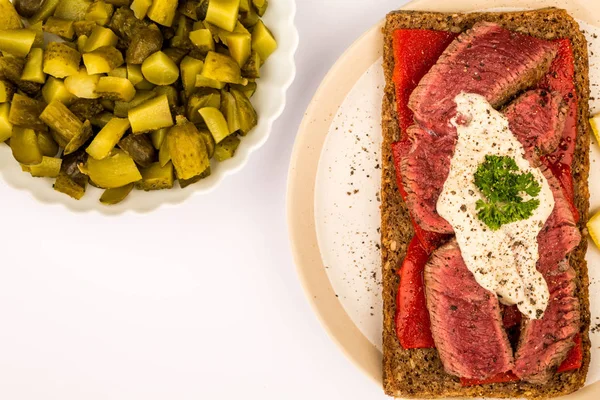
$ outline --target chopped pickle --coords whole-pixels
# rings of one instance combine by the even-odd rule
[[[80,36],[76,39],[77,49],[80,53],[83,53],[83,49],[84,49],[87,42],[88,36],[84,35]]]
[[[72,179],[68,174],[61,170],[54,184],[53,188],[57,191],[66,194],[71,197],[77,200],[81,199],[85,193],[85,187],[79,184]]]
[[[138,106],[128,111],[128,116],[132,129],[133,133],[143,133],[159,129],[161,128],[173,126],[173,120],[169,106],[168,100],[166,95],[162,95],[149,100]]]
[[[234,59],[228,56],[211,51],[207,54],[204,67],[201,75],[206,78],[212,79],[221,82],[247,85],[247,79],[243,78],[242,79],[240,66],[238,64]]]
[[[54,17],[50,17],[43,26],[43,31],[49,33],[54,34],[63,38],[69,40],[73,39],[75,32],[74,33],[73,21]]]
[[[140,65],[131,64],[127,64],[126,69],[127,74],[127,78],[131,81],[131,83],[135,86],[144,81],[145,79],[143,76]]]
[[[94,51],[83,54],[83,60],[87,70],[90,75],[107,73],[120,66],[125,62],[121,53],[121,52],[114,47],[110,46],[105,46],[95,49]]]
[[[104,128],[114,117],[113,113],[107,112],[103,112],[99,114],[98,114],[90,120],[93,126],[99,127],[100,128]]]
[[[203,123],[203,120],[198,111],[202,108],[209,107],[219,108],[221,103],[221,96],[218,90],[206,88],[201,88],[198,92],[194,93],[188,100],[186,111],[186,115],[189,121],[193,122],[194,124]]]
[[[30,24],[35,24],[44,21],[48,18],[53,15],[57,7],[61,0],[45,0],[37,11],[29,20]],[[0,15],[4,15],[4,10],[0,10]],[[0,0],[0,4],[1,3],[7,0]],[[8,28],[11,29],[16,29],[14,28]]]
[[[53,157],[43,156],[42,161],[38,164],[29,166],[29,171],[33,177],[44,177],[55,178],[59,175],[62,163],[62,159]]]
[[[260,67],[262,62],[259,55],[256,51],[252,51],[248,59],[242,68],[242,75],[247,78],[256,79],[260,78]]]
[[[15,29],[20,29],[23,27],[20,16],[14,6],[10,0],[0,0],[0,26],[4,29],[14,30]]]
[[[98,99],[77,99],[73,104],[69,106],[70,111],[78,117],[82,121],[93,118],[104,110],[104,107]]]
[[[172,188],[174,184],[173,164],[169,162],[165,166],[161,166],[158,162],[152,164],[149,166],[141,169],[142,180],[135,183],[137,189],[146,191],[168,189]]]
[[[179,65],[185,56],[188,55],[189,51],[185,49],[171,47],[163,50],[163,54],[164,53],[177,65]]]
[[[159,162],[161,166],[165,166],[167,163],[171,161],[171,156],[168,147],[168,141],[163,139],[163,143],[161,145],[159,152]]]
[[[85,16],[85,20],[90,21],[96,22],[100,25],[106,25],[110,20],[113,14],[114,10],[114,6],[105,2],[101,0],[96,0],[87,10]]]
[[[256,51],[260,57],[262,62],[266,61],[269,56],[276,50],[277,44],[275,39],[270,31],[264,24],[262,21],[258,21],[254,27],[252,34],[252,49]]]
[[[102,97],[111,100],[129,102],[135,97],[136,91],[133,85],[127,78],[109,77],[101,77],[96,88],[96,93]]]
[[[102,47],[109,46],[115,47],[118,42],[118,38],[114,32],[110,29],[97,25],[93,29],[86,42],[84,48],[84,52],[91,52]]]
[[[218,89],[222,89],[225,87],[225,83],[213,79],[207,78],[201,75],[197,75],[196,78],[195,86],[197,87],[210,88]]]
[[[15,30],[0,30],[0,51],[11,54],[18,57],[25,57],[29,52],[36,38],[36,32],[28,29],[17,29]]]
[[[152,4],[148,10],[147,15],[149,19],[161,25],[169,27],[172,26],[178,4],[178,1],[170,0],[153,0]]]
[[[199,17],[198,16],[199,1],[185,0],[181,2],[180,1],[180,6],[178,10],[180,14],[185,16],[195,21],[198,21]]]
[[[257,86],[256,82],[249,82],[246,86],[240,85],[236,85],[234,84],[230,85],[230,88],[235,89],[243,93],[247,98],[251,98],[254,94],[257,88]]]
[[[209,177],[211,174],[211,170],[210,166],[201,174],[196,176],[189,179],[179,179],[179,182],[181,189],[187,188],[186,187],[196,183],[205,178]]]
[[[107,157],[125,133],[130,127],[128,119],[116,118],[112,118],[102,129],[96,136],[86,150],[89,155],[95,159],[100,160]]]
[[[76,115],[67,108],[64,104],[57,100],[54,100],[44,108],[39,118],[52,129],[55,134],[57,134],[59,138],[58,143],[69,143],[74,138],[80,135],[83,128],[83,124]]]
[[[4,142],[10,138],[12,134],[13,128],[13,124],[9,121],[10,103],[4,103],[0,105],[0,142]]]
[[[28,28],[36,33],[36,38],[34,42],[32,47],[36,48],[43,48],[44,46],[44,39],[43,22],[41,21],[35,24],[31,24]]]
[[[124,7],[120,7],[115,11],[111,20],[108,27],[113,30],[116,34],[124,39],[129,40],[133,35],[134,31],[147,25],[145,23],[136,18],[132,10],[128,8]]]
[[[64,148],[64,154],[67,155],[72,153],[79,149],[82,146],[92,137],[93,133],[92,127],[90,121],[86,120],[83,125],[77,136],[73,137]]]
[[[240,129],[240,120],[239,113],[234,96],[230,93],[226,91],[221,91],[221,102],[220,109],[227,122],[228,127],[230,133],[233,133]]]
[[[145,60],[142,65],[142,72],[146,80],[156,85],[170,85],[177,81],[179,77],[179,70],[176,64],[162,51],[158,51]]]
[[[118,67],[116,68],[106,74],[110,77],[115,77],[127,79],[127,68],[125,67]],[[132,84],[133,86],[133,81]]]
[[[58,145],[49,132],[41,131],[37,133],[38,141],[38,145],[43,155],[49,157],[53,157],[57,155],[59,149]]]
[[[32,129],[30,129],[14,126],[10,142],[10,146],[14,157],[20,164],[30,165],[39,164],[42,160],[43,155],[39,147],[36,132]]]
[[[234,135],[231,135],[216,145],[215,151],[214,155],[216,160],[221,162],[233,157],[240,143],[240,138]]]
[[[56,78],[61,79],[71,75],[77,74],[79,70],[79,66],[81,59],[80,53],[76,50],[63,43],[51,42],[44,53],[44,59],[43,72]]]
[[[193,28],[193,23],[190,19],[183,15],[180,15],[177,24],[177,28],[175,32],[175,37],[171,38],[170,43],[171,47],[177,47],[185,49],[191,49],[192,45],[189,35]]]
[[[100,95],[96,94],[96,87],[100,78],[100,75],[94,74],[95,75],[88,74],[85,67],[82,67],[78,73],[67,77],[64,81],[65,87],[69,92],[77,97],[87,99],[96,99]]]
[[[225,138],[230,135],[228,124],[223,115],[218,108],[206,107],[199,110],[199,113],[202,117],[204,121],[210,132],[215,140],[216,144],[220,143]]]
[[[4,103],[9,102],[11,101],[15,92],[15,86],[11,83],[8,81],[4,80],[0,80],[0,103]]]
[[[156,150],[160,150],[162,144],[168,132],[169,128],[161,128],[161,129],[151,132],[150,137],[151,135],[151,140],[153,145]]]
[[[153,89],[154,93],[155,92],[159,95],[166,95],[168,100],[169,106],[173,109],[179,106],[179,95],[178,91],[175,87],[171,86],[158,86]]]
[[[80,165],[80,170],[89,177],[92,182],[99,187],[104,188],[118,188],[142,179],[142,177],[132,158],[123,151],[115,148],[109,156],[101,160],[96,160],[90,156],[84,165]]]
[[[180,71],[181,78],[185,92],[188,96],[195,91],[196,76],[200,74],[204,65],[203,61],[187,56],[181,61],[180,67]]]
[[[130,109],[134,108],[151,99],[157,96],[156,92],[152,91],[138,90],[133,100],[129,102],[125,102],[117,101],[115,103],[114,112],[115,116],[124,118],[128,117],[128,113]]]
[[[76,182],[67,174],[63,171],[61,171],[58,176],[53,186],[54,190],[66,194],[71,197],[77,200],[81,199],[85,193],[85,187],[80,185]]]
[[[96,22],[92,21],[75,21],[74,23],[73,21],[73,26],[75,34],[77,37],[84,36],[88,37],[92,34],[93,30],[97,25]]]
[[[248,12],[250,9],[251,0],[240,0],[239,11],[240,13],[244,12]]]
[[[207,15],[206,16],[206,21],[230,32],[234,31],[238,16],[240,0],[210,0],[208,3]]]
[[[256,9],[259,16],[262,17],[266,11],[268,7],[268,0],[252,0],[252,3]]]
[[[141,20],[143,20],[146,16],[150,7],[152,4],[152,0],[133,0],[133,1],[130,7],[131,9],[134,13],[135,17]]]
[[[135,184],[131,183],[124,186],[116,188],[106,189],[103,193],[100,198],[100,202],[105,205],[114,205],[119,203],[123,201],[131,192]]]
[[[21,80],[39,83],[41,84],[45,83],[46,77],[43,71],[43,57],[44,51],[40,48],[32,48],[27,58],[21,77]]]
[[[257,125],[258,119],[257,114],[247,96],[246,96],[241,92],[234,89],[229,90],[235,99],[237,106],[239,118],[241,135],[245,135],[252,129]]]
[[[210,163],[204,142],[197,129],[194,124],[190,122],[184,117],[178,116],[176,125],[168,132],[166,140],[171,158],[179,179],[189,179],[201,174],[210,166]]]
[[[46,125],[40,120],[40,116],[46,105],[42,102],[17,93],[13,97],[11,104],[9,115],[9,122],[20,127],[32,129],[39,131],[47,129]]]
[[[240,67],[244,66],[248,60],[251,54],[251,35],[246,33],[233,33],[228,36],[226,43],[229,49],[232,58],[237,62]]]
[[[85,19],[86,12],[92,3],[90,0],[61,0],[56,8],[54,12],[54,16],[59,18],[76,21],[83,20]]]
[[[143,167],[147,167],[157,160],[157,153],[150,139],[147,135],[129,135],[119,140],[118,146],[124,151],[132,157],[137,164]]]
[[[64,172],[76,183],[85,189],[89,180],[87,175],[83,174],[79,169],[79,165],[86,163],[88,158],[88,154],[82,149],[68,155],[64,155],[62,164],[61,173]]]
[[[156,25],[152,25],[148,27],[145,26],[135,30],[132,36],[126,52],[126,59],[127,63],[136,64],[141,64],[151,55],[161,50],[163,43],[163,37],[161,32]]]
[[[114,112],[115,102],[107,99],[100,99],[100,105],[102,106],[103,110],[109,111],[110,113]]]
[[[240,12],[240,21],[245,27],[250,28],[256,25],[256,24],[260,19],[259,14],[255,11],[254,7],[249,7],[249,10],[247,11]]]
[[[210,51],[214,51],[215,47],[215,43],[214,42],[212,33],[207,29],[199,29],[193,31],[189,33],[189,37],[192,43],[200,52],[207,53]]]
[[[203,139],[205,143],[208,154],[209,159],[210,159],[214,156],[216,144],[212,135],[208,130],[203,129],[199,129],[199,132]]]

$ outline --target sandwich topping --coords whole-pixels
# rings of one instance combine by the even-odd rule
[[[437,212],[452,226],[465,264],[482,287],[498,295],[499,301],[506,305],[516,305],[522,313],[532,319],[538,319],[543,316],[548,304],[549,296],[548,286],[543,276],[535,267],[539,258],[537,237],[555,206],[553,194],[548,182],[539,168],[533,168],[526,159],[523,146],[510,130],[508,120],[491,106],[483,96],[469,93],[462,93],[456,96],[457,116],[451,121],[458,134],[455,151],[450,163],[450,170],[437,203]]]

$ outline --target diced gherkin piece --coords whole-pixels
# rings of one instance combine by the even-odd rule
[[[42,161],[38,164],[29,166],[29,171],[33,177],[44,177],[55,178],[59,175],[62,163],[62,159],[53,157],[43,156]]]
[[[64,154],[67,155],[75,152],[81,147],[92,137],[93,133],[92,127],[90,121],[86,120],[82,126],[82,128],[77,136],[73,137],[64,148]]]
[[[210,166],[201,174],[196,176],[189,179],[178,179],[181,189],[183,189],[204,179],[210,176],[211,174],[211,168]]]
[[[106,189],[100,198],[100,202],[105,205],[114,205],[119,203],[123,201],[130,193],[133,189],[134,185],[135,184],[131,183],[129,184],[118,188]]]
[[[135,185],[137,189],[146,191],[168,189],[172,188],[174,184],[174,179],[173,166],[170,162],[163,166],[156,162],[147,167],[141,169],[140,172],[142,176],[142,180],[138,181]]]
[[[221,91],[221,101],[220,110],[225,118],[227,122],[230,133],[234,133],[240,129],[240,121],[239,112],[237,106],[236,101],[233,95],[226,91]]]
[[[90,75],[110,72],[124,63],[124,60],[121,52],[114,47],[110,46],[103,46],[91,52],[85,53],[83,55],[83,60],[87,70]]]
[[[157,153],[150,139],[147,135],[129,135],[119,140],[118,146],[130,156],[139,165],[143,167],[147,167],[157,160]]]
[[[10,103],[2,103],[0,106],[0,142],[4,142],[9,139],[12,135],[13,128],[13,124],[9,122]]]
[[[77,37],[84,36],[88,37],[92,34],[93,30],[97,25],[97,23],[93,21],[75,21],[74,23],[73,21],[73,26],[75,34]]]
[[[215,50],[215,45],[212,33],[207,29],[199,29],[193,31],[189,33],[189,37],[192,43],[199,51],[203,53],[207,53]]]
[[[73,21],[54,17],[50,17],[43,26],[43,31],[49,33],[54,34],[63,38],[69,40],[73,39],[75,33],[73,25]]]
[[[36,32],[28,29],[17,29],[15,30],[0,30],[0,51],[11,54],[17,57],[26,57],[36,39]]]
[[[44,111],[45,104],[42,102],[17,93],[13,97],[9,114],[9,122],[16,126],[40,131],[43,130],[47,130],[46,125],[40,119],[40,114]]]
[[[128,111],[128,116],[132,129],[133,133],[143,133],[159,129],[161,128],[173,126],[173,120],[169,106],[168,100],[166,95],[162,95],[149,100],[134,108]]]
[[[143,90],[138,90],[133,100],[128,102],[115,101],[114,112],[115,116],[123,118],[127,118],[129,110],[136,107],[153,98],[157,96],[157,93],[153,91]]]
[[[85,16],[85,20],[96,22],[100,25],[106,25],[110,20],[114,11],[114,7],[112,4],[108,4],[102,0],[96,0],[87,10]]]
[[[119,141],[130,127],[128,119],[116,118],[112,118],[96,136],[86,150],[87,153],[92,157],[98,160],[106,158],[114,148]]]
[[[150,137],[151,135],[151,140],[153,145],[156,150],[160,150],[162,144],[168,132],[169,128],[161,128],[161,129],[151,132]]]
[[[29,23],[33,25],[44,21],[52,15],[53,15],[57,7],[62,0],[45,0],[42,5],[36,13],[29,19]],[[7,1],[5,0],[0,0],[0,2]]]
[[[91,52],[97,49],[102,47],[109,46],[115,47],[118,42],[118,38],[114,32],[110,29],[98,25],[94,27],[85,44],[84,48],[84,52]]]
[[[102,188],[116,188],[124,186],[142,179],[142,177],[132,158],[123,151],[116,148],[109,156],[101,160],[96,160],[90,156],[86,163],[79,168],[84,174],[88,175],[92,182]]]
[[[76,50],[63,43],[51,42],[44,53],[44,57],[43,72],[56,78],[61,79],[78,73],[81,59],[80,53]]]
[[[54,12],[54,16],[60,18],[69,20],[76,21],[84,20],[87,11],[92,3],[92,0],[61,0],[57,6]]]
[[[96,88],[96,93],[102,97],[109,100],[130,102],[134,98],[136,91],[131,82],[127,78],[112,77],[101,77]]]
[[[85,67],[80,69],[78,73],[67,77],[64,82],[67,90],[78,98],[89,99],[95,99],[100,96],[96,93],[96,88],[101,75],[96,74],[88,74]]]
[[[235,99],[237,107],[239,119],[241,134],[245,135],[252,129],[257,125],[258,119],[257,114],[250,101],[243,93],[234,89],[229,90]]]
[[[58,135],[58,143],[68,143],[75,137],[80,135],[83,128],[83,124],[64,104],[57,100],[53,100],[50,104],[48,104],[40,115],[40,119],[52,129],[54,133]]]
[[[143,20],[146,16],[150,7],[152,4],[152,0],[133,0],[133,1],[130,7],[131,9],[134,13],[136,18]]]
[[[170,85],[176,82],[179,77],[179,70],[177,66],[166,54],[161,51],[159,51],[147,58],[142,65],[142,72],[146,80],[156,85]]]
[[[161,32],[155,24],[148,27],[144,26],[133,31],[126,53],[126,62],[132,64],[141,64],[151,55],[161,50],[163,43],[163,37]]]
[[[194,124],[190,122],[184,117],[179,116],[177,119],[177,124],[168,132],[166,140],[171,158],[179,179],[190,179],[200,174],[210,167],[210,163],[204,142],[197,129]]]
[[[227,122],[225,118],[218,108],[207,107],[199,110],[199,112],[217,144],[223,140],[230,135],[229,128]]]
[[[98,99],[90,99],[78,98],[73,104],[69,106],[70,111],[78,117],[82,121],[93,118],[104,110],[104,107]]]
[[[40,48],[35,48],[30,51],[28,56],[21,76],[21,80],[33,82],[42,84],[45,83],[46,77],[43,71],[43,63],[44,51]]]
[[[258,21],[254,27],[252,33],[252,49],[258,53],[262,62],[265,62],[270,55],[277,49],[277,44],[275,39],[273,35],[270,30],[266,27],[262,21]]]
[[[65,172],[61,171],[58,176],[53,186],[54,190],[66,194],[71,197],[77,200],[81,199],[85,193],[85,187],[81,185],[76,182]]]
[[[228,36],[227,40],[227,44],[232,58],[237,62],[240,67],[244,66],[248,60],[251,54],[251,35],[247,33],[233,33]]]
[[[235,155],[235,153],[241,142],[239,138],[235,135],[231,135],[218,144],[216,145],[215,152],[215,159],[221,162],[231,158]]]
[[[16,90],[14,85],[8,81],[4,80],[0,80],[0,103],[4,103],[9,102],[11,101]]]
[[[24,28],[23,27],[20,16],[17,12],[15,8],[10,0],[0,0],[0,26],[3,29],[11,30]]]
[[[41,131],[37,133],[38,139],[38,144],[41,151],[43,155],[49,157],[53,157],[57,155],[59,149],[58,145],[49,132]]]
[[[253,4],[257,11],[258,15],[262,17],[265,13],[268,7],[268,0],[252,0],[252,4]]]
[[[211,51],[207,54],[202,74],[203,77],[215,80],[221,82],[239,84],[245,85],[249,81],[241,76],[241,68],[235,60],[228,56]]]
[[[204,63],[203,61],[187,56],[181,61],[180,67],[180,74],[184,89],[187,95],[189,95],[195,91],[196,76],[200,74],[202,70]]]
[[[230,32],[234,30],[238,17],[240,0],[209,0],[206,18],[206,21]]]
[[[198,111],[203,108],[210,107],[219,108],[221,104],[221,95],[218,90],[207,88],[201,88],[189,98],[186,109],[186,115],[189,121],[195,124],[203,123],[203,120]]]
[[[161,25],[169,27],[172,26],[175,16],[178,3],[177,1],[169,0],[153,0],[152,4],[148,10],[147,15],[149,19]]]
[[[242,68],[242,75],[247,78],[252,79],[256,79],[260,78],[260,67],[262,63],[258,54],[256,51],[252,51],[248,59]]]
[[[14,157],[20,164],[30,165],[39,164],[42,160],[43,155],[40,150],[37,139],[37,135],[33,129],[24,128],[15,126],[12,133],[10,145]]]

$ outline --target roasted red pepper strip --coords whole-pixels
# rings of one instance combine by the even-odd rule
[[[395,61],[393,80],[395,84],[398,116],[401,131],[404,133],[408,127],[414,123],[412,111],[408,107],[408,99],[422,78],[432,67],[449,44],[456,38],[457,34],[444,31],[399,29],[393,33],[393,45]]]
[[[518,377],[510,371],[502,373],[490,378],[483,380],[460,378],[461,384],[464,387],[474,386],[486,384],[501,383],[519,381]]]
[[[583,363],[583,352],[582,339],[580,334],[577,334],[574,339],[575,344],[568,354],[567,357],[559,367],[557,370],[558,373],[570,371],[577,370],[581,368]]]
[[[556,91],[562,94],[564,101],[568,104],[568,109],[563,136],[558,149],[553,153],[544,158],[544,162],[551,170],[560,182],[565,196],[569,203],[574,216],[577,222],[579,219],[579,214],[577,209],[574,204],[574,195],[573,180],[571,166],[573,161],[577,135],[578,105],[578,98],[574,83],[575,74],[574,63],[574,58],[571,41],[568,39],[559,39],[557,42],[559,46],[558,54],[551,66],[549,73],[544,77],[539,86],[541,88],[550,91]]]
[[[415,236],[410,243],[408,247],[407,253],[400,270],[400,285],[397,296],[396,333],[402,347],[406,349],[423,348],[435,347],[431,332],[429,315],[426,305],[423,271],[429,257],[429,255],[422,246],[420,240]]]

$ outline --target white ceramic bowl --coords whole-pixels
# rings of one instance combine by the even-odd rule
[[[298,35],[294,22],[296,10],[295,0],[278,0],[269,2],[269,8],[262,19],[273,33],[278,43],[278,48],[270,57],[262,68],[257,90],[251,100],[259,116],[258,124],[247,136],[243,138],[235,156],[231,159],[221,163],[213,161],[211,176],[182,190],[177,183],[173,189],[149,192],[134,190],[124,202],[113,206],[104,206],[98,202],[103,191],[89,185],[83,198],[78,201],[53,190],[53,179],[35,178],[21,171],[19,164],[13,159],[9,146],[0,146],[0,175],[4,184],[0,184],[0,197],[2,191],[18,189],[30,192],[35,198],[44,203],[59,203],[75,211],[88,211],[95,210],[103,213],[116,214],[127,211],[146,212],[153,210],[164,204],[179,204],[194,194],[206,193],[217,187],[224,178],[242,169],[247,163],[251,154],[265,143],[271,131],[273,123],[281,114],[285,106],[287,90],[295,78],[295,68],[294,55],[298,45]]]

